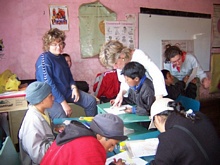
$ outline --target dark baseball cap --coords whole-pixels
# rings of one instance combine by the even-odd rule
[[[107,138],[122,141],[126,140],[129,137],[125,136],[124,135],[124,124],[122,120],[117,116],[112,114],[107,113],[105,114],[100,114],[96,115],[90,124],[90,128],[96,133]]]

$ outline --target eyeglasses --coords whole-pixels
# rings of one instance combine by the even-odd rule
[[[58,47],[64,47],[64,42],[59,42],[61,43],[51,43],[50,46],[56,47],[60,46]]]

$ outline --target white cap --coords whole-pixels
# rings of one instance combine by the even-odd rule
[[[164,111],[170,110],[174,110],[174,108],[173,107],[169,107],[168,105],[168,101],[169,102],[175,101],[174,100],[167,98],[162,98],[155,100],[156,101],[152,104],[151,109],[151,117],[150,115],[151,122],[148,129],[156,128],[154,124],[153,117],[158,114],[159,114]]]

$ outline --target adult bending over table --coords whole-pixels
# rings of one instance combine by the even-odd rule
[[[107,67],[112,67],[115,69],[122,70],[122,69],[125,65],[126,64],[131,61],[137,62],[141,64],[145,67],[146,71],[146,76],[152,80],[154,86],[155,94],[156,99],[167,95],[167,91],[166,91],[164,79],[162,74],[158,67],[155,64],[149,57],[149,56],[145,54],[142,50],[137,49],[133,50],[124,46],[123,45],[123,44],[118,41],[110,40],[110,41],[106,43],[102,46],[101,51],[99,55],[99,57],[101,64]],[[124,76],[120,74],[118,74],[119,81],[121,82],[120,90],[115,100],[114,105],[115,106],[120,106],[122,103],[123,99],[123,95],[126,94],[129,89],[129,87],[125,80]]]
[[[151,109],[151,123],[148,129],[157,127],[156,128],[162,133],[158,136],[159,142],[155,157],[155,158],[151,163],[151,165],[220,165],[220,141],[215,129],[208,118],[204,114],[200,112],[195,113],[191,110],[186,111],[181,105],[180,103],[175,102],[171,99],[167,98],[162,98],[157,100],[152,104]]]
[[[210,79],[208,78],[206,74],[202,69],[196,58],[196,57],[189,53],[187,53],[181,50],[180,49],[178,46],[171,46],[169,43],[166,47],[165,54],[164,52],[165,58],[164,69],[165,69],[169,70],[171,74],[177,78],[178,80],[182,81],[185,76],[189,76],[194,68],[198,67],[197,70],[196,76],[200,79],[200,81],[204,88],[209,88],[209,87],[211,83]]]

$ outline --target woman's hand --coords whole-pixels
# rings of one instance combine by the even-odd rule
[[[73,87],[72,90],[72,97],[74,100],[74,102],[77,102],[79,100],[80,96],[78,90],[78,88],[77,87]]]
[[[121,106],[123,99],[123,95],[120,93],[119,93],[114,101],[113,105],[111,106],[115,107],[113,106],[120,107]]]

